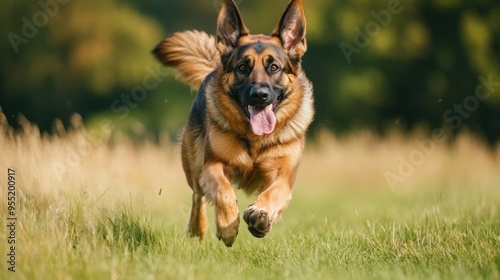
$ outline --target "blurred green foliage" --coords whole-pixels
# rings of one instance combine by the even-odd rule
[[[497,0],[432,0],[428,1],[406,0],[354,0],[350,1],[304,0],[308,27],[308,50],[302,63],[315,88],[317,114],[312,130],[325,127],[340,132],[367,127],[381,131],[394,126],[405,131],[422,124],[432,129],[444,126],[456,131],[467,127],[494,140],[500,137],[500,5]],[[169,33],[189,29],[199,29],[213,34],[220,0],[147,0],[143,1],[93,0],[59,0],[19,1],[7,0],[0,11],[0,29],[4,39],[1,46],[0,104],[10,123],[15,124],[17,115],[21,113],[45,130],[50,130],[54,117],[67,121],[73,112],[80,112],[90,127],[97,127],[103,118],[108,120],[114,128],[140,135],[168,130],[173,137],[184,124],[194,92],[175,80],[170,70],[159,68],[149,51]],[[271,33],[288,1],[237,0],[246,24],[253,33]]]

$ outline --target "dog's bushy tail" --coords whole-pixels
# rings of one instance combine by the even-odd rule
[[[152,51],[156,58],[165,65],[175,68],[178,73],[178,78],[190,85],[193,89],[198,90],[206,76],[214,70],[220,62],[220,55],[216,48],[216,41],[214,37],[200,31],[192,30],[193,31],[178,32],[172,34],[166,38]]]

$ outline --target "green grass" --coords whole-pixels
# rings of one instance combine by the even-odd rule
[[[306,192],[306,188],[298,185],[295,197],[282,220],[276,224],[270,234],[262,239],[252,238],[242,222],[239,237],[233,248],[227,248],[215,238],[212,214],[210,233],[202,243],[186,236],[184,228],[188,218],[189,196],[179,198],[177,202],[181,207],[166,207],[166,211],[148,208],[148,203],[128,202],[108,206],[101,200],[74,197],[64,202],[41,197],[24,197],[20,200],[18,266],[16,274],[2,271],[1,278],[14,275],[16,279],[159,279],[476,279],[481,278],[498,279],[500,275],[500,240],[499,189],[470,189],[410,190],[400,193],[384,190],[339,190]],[[252,201],[240,195],[240,212]],[[67,211],[57,212],[57,203],[67,203]]]

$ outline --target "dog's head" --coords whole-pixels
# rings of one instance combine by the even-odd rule
[[[292,0],[283,14],[277,26],[270,36],[260,35],[251,35],[243,22],[237,7],[233,0],[224,0],[217,21],[217,48],[220,52],[223,71],[228,77],[230,88],[226,90],[238,104],[249,123],[252,130],[256,135],[263,135],[272,133],[276,125],[276,112],[291,91],[292,84],[300,69],[301,58],[306,50],[305,32],[306,28],[304,13],[301,0]]]

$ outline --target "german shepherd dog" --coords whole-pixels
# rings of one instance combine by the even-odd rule
[[[314,116],[312,85],[301,68],[301,58],[306,50],[306,24],[301,0],[292,0],[289,4],[271,35],[251,35],[243,22],[234,0],[224,0],[217,20],[217,38],[198,31],[189,31],[174,33],[162,41],[152,52],[164,64],[176,69],[180,78],[198,91],[190,112],[187,124],[183,132],[181,147],[182,162],[188,184],[193,191],[191,216],[188,225],[188,233],[203,240],[207,232],[208,224],[206,209],[207,202],[213,203],[215,210],[216,236],[230,248],[236,240],[240,221],[237,199],[232,184],[236,184],[248,194],[258,192],[258,197],[245,211],[243,217],[252,235],[261,238],[270,232],[272,226],[287,207],[292,197],[292,190],[304,147],[306,131]]]

